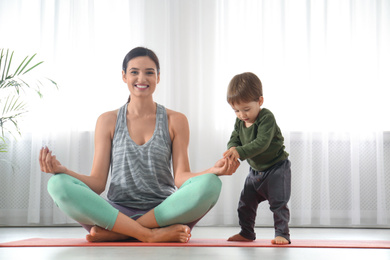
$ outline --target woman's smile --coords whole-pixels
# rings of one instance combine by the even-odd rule
[[[133,86],[135,86],[135,88],[142,90],[146,89],[150,86],[149,85],[141,84],[137,84]]]

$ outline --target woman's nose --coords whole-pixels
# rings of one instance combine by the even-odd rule
[[[138,74],[138,81],[139,83],[143,83],[144,79],[145,81],[145,77],[144,72],[143,74],[142,72]]]

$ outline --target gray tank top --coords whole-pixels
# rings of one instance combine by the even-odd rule
[[[123,206],[140,209],[152,209],[158,205],[176,190],[171,170],[171,141],[168,128],[168,119],[165,107],[157,103],[156,123],[153,135],[149,141],[142,145],[136,144],[131,138],[128,131],[126,117],[127,103],[119,109],[112,145],[111,164],[111,181],[107,197],[110,201]]]

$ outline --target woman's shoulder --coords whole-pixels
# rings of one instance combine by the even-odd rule
[[[104,121],[105,123],[109,123],[113,121],[116,122],[117,117],[118,113],[118,110],[120,109],[115,109],[117,110],[108,111],[101,114],[98,119],[100,121]]]
[[[96,131],[98,131],[109,132],[111,137],[113,136],[115,129],[117,119],[118,111],[120,109],[115,109],[117,110],[114,110],[102,113],[98,118],[96,125]]]
[[[168,119],[169,121],[172,120],[176,122],[177,121],[187,121],[187,118],[183,113],[179,112],[166,108]]]
[[[166,109],[167,113],[169,130],[172,140],[174,140],[176,136],[188,136],[189,132],[189,124],[187,118],[184,114],[170,109]]]

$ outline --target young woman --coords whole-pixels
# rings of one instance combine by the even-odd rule
[[[41,149],[39,159],[42,172],[55,174],[48,182],[48,190],[53,199],[61,210],[84,226],[90,233],[86,238],[89,242],[104,241],[115,241],[133,238],[146,242],[187,242],[191,236],[190,232],[192,228],[217,202],[221,187],[220,175],[233,175],[240,163],[221,159],[212,167],[202,172],[196,173],[191,172],[188,158],[189,126],[185,115],[165,108],[153,101],[153,94],[160,79],[160,71],[159,60],[153,51],[138,46],[127,54],[123,62],[122,78],[131,93],[128,102],[117,110],[104,113],[98,118],[95,133],[95,151],[92,170],[89,176],[76,173],[62,165],[47,147]],[[107,201],[98,195],[104,191],[111,166],[111,176]]]

